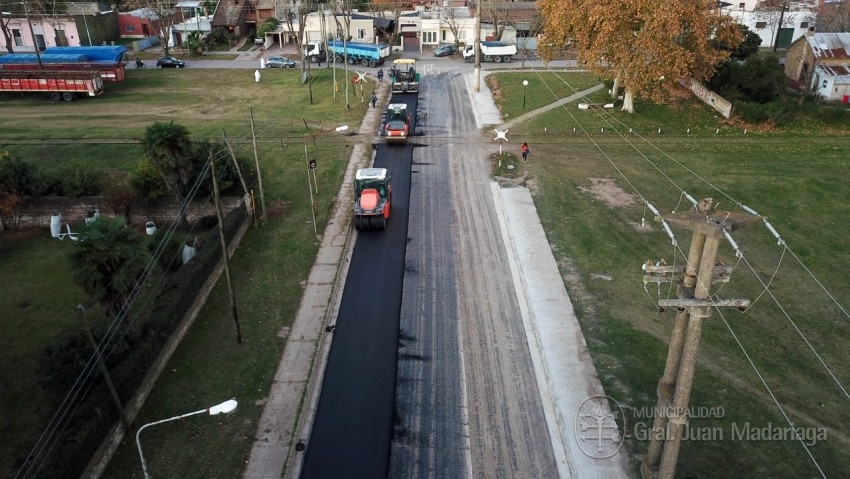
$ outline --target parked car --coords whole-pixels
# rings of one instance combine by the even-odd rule
[[[437,57],[448,56],[457,54],[458,52],[457,46],[453,44],[443,44],[434,50],[433,54]]]
[[[158,59],[156,64],[157,68],[181,68],[185,67],[185,62],[181,60],[171,56],[165,56]]]
[[[265,64],[267,68],[293,68],[296,66],[296,62],[290,59],[283,57],[269,57],[265,59]]]

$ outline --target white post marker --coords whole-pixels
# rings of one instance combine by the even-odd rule
[[[509,142],[509,141],[506,136],[509,130],[499,131],[501,130],[495,129],[494,130],[497,136],[494,140],[495,141],[499,141],[500,151],[499,149],[500,156],[502,153],[502,140]]]
[[[261,76],[259,70],[255,70],[254,76],[255,78],[255,83],[259,83],[260,81]]]
[[[260,68],[263,69],[266,67],[265,59],[261,57],[260,64]]]

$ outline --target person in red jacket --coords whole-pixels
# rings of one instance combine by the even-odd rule
[[[530,150],[527,144],[528,143],[523,143],[521,147],[522,161],[527,163],[527,159],[530,152]]]

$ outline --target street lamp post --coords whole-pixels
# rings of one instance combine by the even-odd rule
[[[525,110],[526,106],[526,91],[528,83],[528,81],[527,80],[523,80],[522,83],[524,88],[523,89],[523,110]]]
[[[167,422],[181,419],[189,416],[206,413],[210,415],[217,415],[223,413],[227,414],[235,410],[238,404],[235,399],[230,399],[220,404],[208,408],[177,416],[145,424],[139,428],[136,434],[136,441],[142,465],[145,478],[150,479],[149,470],[143,454],[139,436],[142,431],[147,427]]]

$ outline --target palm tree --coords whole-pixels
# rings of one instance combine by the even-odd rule
[[[147,127],[145,133],[142,144],[145,156],[159,171],[169,191],[173,194],[178,205],[178,213],[182,225],[186,227],[186,219],[181,206],[185,197],[185,189],[193,175],[193,166],[192,157],[194,152],[193,145],[188,129],[172,120],[168,123],[158,122]]]
[[[123,218],[102,216],[79,229],[79,239],[69,257],[73,270],[74,279],[88,294],[91,298],[99,303],[103,311],[109,316],[114,316],[120,313],[126,300],[135,287],[147,261],[144,248],[144,240],[141,234],[128,227]]]

